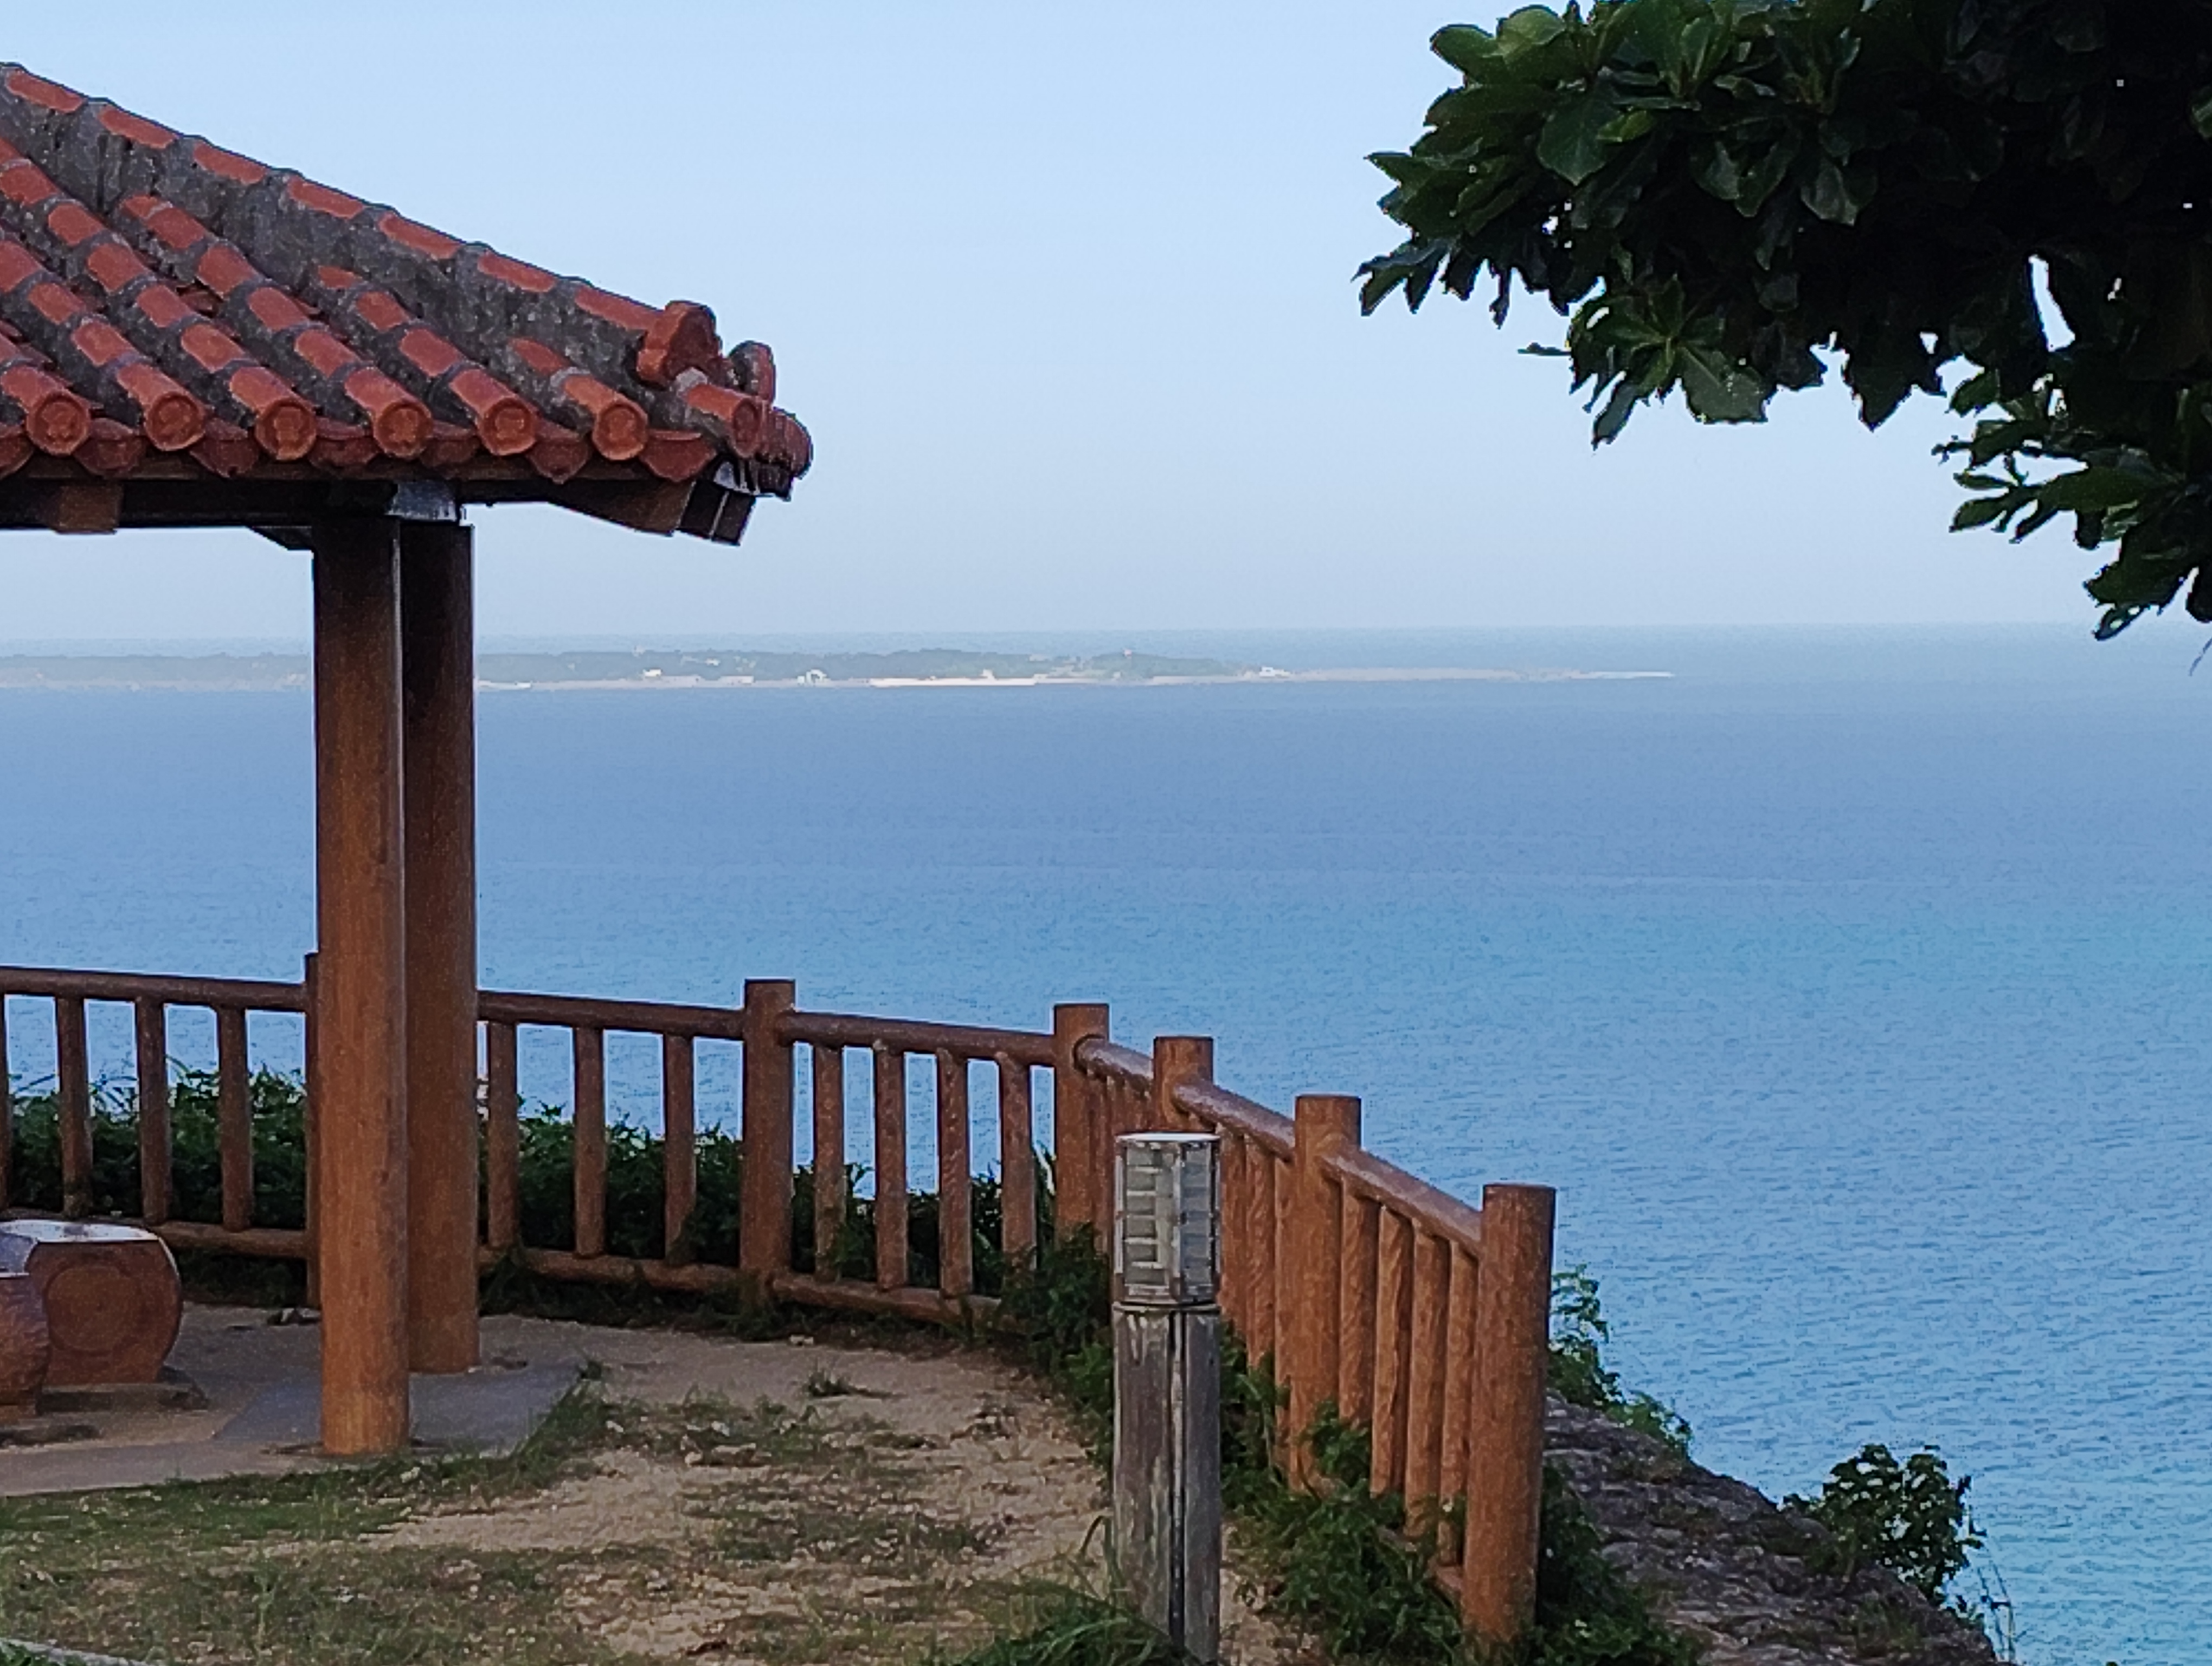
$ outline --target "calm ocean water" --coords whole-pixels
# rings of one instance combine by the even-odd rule
[[[1110,999],[1119,1034],[1215,1033],[1223,1079],[1279,1105],[1301,1088],[1364,1094],[1370,1145],[1449,1187],[1522,1178],[1560,1187],[1562,1254],[1600,1274],[1627,1377],[1671,1398],[1696,1426],[1698,1456],[1772,1490],[1808,1489],[1860,1442],[1936,1443],[1964,1469],[2038,1666],[2212,1660],[2212,1235],[2206,1229],[2212,1069],[2212,673],[2186,675],[2196,642],[2172,630],[2100,650],[2073,631],[2010,630],[1138,638],[1134,644],[1298,664],[1450,664],[1673,671],[1670,680],[1044,690],[493,693],[482,701],[483,961],[488,982],[645,998],[732,1000],[745,976],[795,976],[807,1005],[1041,1025],[1054,999]],[[0,694],[0,960],[287,976],[312,936],[308,702],[299,695]],[[564,1090],[551,1048],[531,1056],[532,1092]],[[649,1065],[623,1052],[617,1083],[649,1096]],[[19,1003],[18,1071],[46,1067]]]

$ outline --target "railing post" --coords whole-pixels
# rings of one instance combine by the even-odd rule
[[[1421,1226],[1413,1229],[1410,1335],[1407,1359],[1406,1469],[1404,1485],[1409,1531],[1419,1538],[1436,1527],[1444,1414],[1443,1402],[1448,1328],[1450,1244]]]
[[[906,1054],[879,1044],[872,1049],[875,1170],[874,1210],[876,1281],[879,1289],[902,1290],[908,1284],[909,1270],[906,1105]]]
[[[0,986],[0,1212],[13,1207],[13,1093],[8,1050],[6,1005],[7,991]]]
[[[1336,1401],[1340,1333],[1339,1292],[1342,1223],[1339,1186],[1324,1170],[1324,1159],[1332,1151],[1359,1142],[1361,1104],[1357,1097],[1305,1095],[1296,1099],[1290,1228],[1282,1246],[1291,1263],[1288,1284],[1296,1298],[1288,1319],[1289,1468],[1293,1485],[1308,1489],[1312,1481],[1311,1455],[1304,1439],[1322,1405]]]
[[[1379,1214],[1375,1283],[1371,1286],[1375,1318],[1373,1329],[1370,1490],[1376,1494],[1407,1493],[1408,1408],[1413,1335],[1413,1225],[1394,1208],[1384,1208]]]
[[[845,1050],[842,1046],[817,1043],[810,1046],[812,1086],[812,1158],[814,1271],[817,1279],[834,1281],[839,1275],[837,1257],[848,1211],[844,1093],[845,1085]]]
[[[1036,1157],[1030,1097],[1030,1067],[1001,1053],[994,1057],[1000,1142],[1001,1203],[1001,1249],[1009,1271],[1029,1269],[1033,1265],[1036,1243]]]
[[[241,1007],[216,1008],[219,1154],[222,1221],[226,1231],[242,1231],[252,1226],[254,1216],[254,1167],[246,1015]]]
[[[580,1258],[597,1258],[605,1251],[606,1171],[608,1145],[605,1102],[604,1031],[580,1026],[572,1030],[574,1100],[572,1113],[573,1251]]]
[[[743,1064],[742,1180],[739,1229],[739,1268],[755,1280],[757,1298],[769,1296],[769,1279],[791,1269],[793,1167],[793,1046],[781,1033],[783,1018],[795,1006],[795,985],[788,981],[748,980],[744,986]]]
[[[1484,1189],[1476,1297],[1473,1404],[1470,1409],[1467,1521],[1462,1585],[1462,1619],[1479,1642],[1498,1648],[1512,1644],[1524,1632],[1533,1615],[1539,1542],[1555,1193],[1548,1187],[1492,1184]]]
[[[517,1027],[511,1023],[492,1022],[486,1025],[486,1223],[488,1247],[498,1255],[517,1249],[520,1237],[520,1136],[519,1051]]]
[[[973,1293],[973,1268],[970,1126],[968,1059],[948,1049],[936,1055],[937,1158],[939,1290],[947,1298],[958,1299]]]
[[[140,1170],[141,1217],[149,1227],[160,1225],[170,1218],[173,1192],[170,1094],[167,1070],[166,1006],[159,1000],[140,999],[134,1006],[136,1055],[137,1133]]]
[[[1339,1411],[1347,1423],[1364,1427],[1371,1426],[1379,1316],[1376,1308],[1378,1237],[1382,1211],[1375,1201],[1339,1186],[1341,1225],[1339,1243],[1339,1287],[1336,1308],[1340,1351],[1334,1391]]]
[[[304,1202],[305,1297],[307,1306],[319,1310],[321,1304],[320,1256],[320,1200],[319,1147],[320,1085],[318,955],[312,951],[303,958],[301,990],[303,1013],[303,1088],[306,1097],[303,1117],[305,1170]]]
[[[664,1199],[663,1257],[672,1265],[687,1264],[696,1258],[687,1236],[696,1196],[694,1038],[687,1035],[665,1034],[662,1037]]]
[[[56,996],[53,1001],[55,1020],[59,1152],[63,1188],[63,1213],[70,1219],[86,1218],[94,1211],[94,1161],[85,1002],[82,998]]]
[[[1054,1006],[1053,1027],[1054,1141],[1055,1231],[1063,1237],[1083,1226],[1091,1228],[1098,1248],[1104,1249],[1103,1231],[1109,1204],[1106,1181],[1112,1156],[1105,1135],[1097,1088],[1076,1064],[1076,1049],[1082,1041],[1109,1036],[1109,1012],[1104,1004],[1074,1003]]]
[[[1199,1123],[1175,1106],[1174,1091],[1180,1084],[1191,1081],[1211,1083],[1214,1078],[1214,1041],[1207,1037],[1162,1036],[1154,1039],[1152,1096],[1149,1114],[1152,1132],[1198,1132]]]

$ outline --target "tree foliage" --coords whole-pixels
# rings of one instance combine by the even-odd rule
[[[1406,238],[1361,270],[1365,310],[1398,292],[1415,309],[1437,288],[1464,299],[1492,283],[1500,324],[1516,283],[1568,316],[1565,351],[1602,442],[1617,436],[1638,405],[1678,391],[1704,422],[1759,421],[1778,391],[1813,386],[1838,368],[1872,427],[1917,392],[1946,397],[1971,428],[1950,446],[1969,496],[1953,523],[2027,534],[2062,514],[2106,563],[2088,583],[2106,636],[2181,595],[2192,617],[2212,620],[2212,7],[2184,0],[1595,0],[1587,12],[1526,8],[1491,30],[1447,27],[1431,44],[1462,80],[1435,101],[1412,149],[1373,158],[1394,185],[1381,205]],[[2034,282],[2039,267],[2064,330],[2047,332]]]

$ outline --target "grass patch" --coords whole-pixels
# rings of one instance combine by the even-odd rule
[[[825,1658],[890,1661],[916,1659],[943,1636],[981,1636],[1012,1621],[1014,1594],[978,1569],[994,1532],[929,1499],[911,1441],[872,1418],[703,1397],[659,1408],[608,1400],[587,1383],[561,1403],[532,1440],[507,1459],[395,1460],[291,1475],[0,1502],[0,1633],[106,1653],[231,1666],[392,1666],[483,1661],[506,1666],[618,1666],[651,1657],[638,1633],[685,1603],[736,1657],[773,1665]],[[558,1487],[573,1537],[544,1536],[550,1513],[528,1505]]]
[[[1065,1586],[1042,1588],[1024,1595],[1018,1630],[963,1657],[957,1666],[1188,1666],[1192,1657],[1124,1609],[1091,1593]]]
[[[533,1439],[505,1459],[397,1460],[293,1474],[67,1496],[0,1500],[0,1633],[100,1652],[241,1662],[358,1663],[362,1666],[476,1658],[486,1636],[501,1639],[499,1658],[526,1666],[599,1658],[562,1609],[550,1584],[562,1571],[529,1556],[475,1559],[464,1577],[433,1554],[362,1549],[377,1534],[434,1507],[482,1506],[542,1488],[573,1471],[603,1444],[612,1413],[585,1389],[562,1401]],[[455,1580],[466,1578],[468,1601],[454,1601]]]

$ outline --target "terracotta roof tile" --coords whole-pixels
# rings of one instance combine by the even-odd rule
[[[20,423],[30,444],[46,454],[64,457],[73,454],[88,436],[93,412],[88,402],[54,375],[45,356],[14,340],[0,339],[0,421]]]
[[[652,306],[459,239],[339,189],[246,158],[7,64],[0,64],[0,477],[65,457],[99,476],[125,477],[160,455],[187,459],[220,480],[406,473],[495,481],[511,496],[532,478],[563,488],[582,475],[783,495],[811,460],[811,442],[796,419],[777,408],[774,356],[757,342],[724,350],[713,312],[692,301]]]

